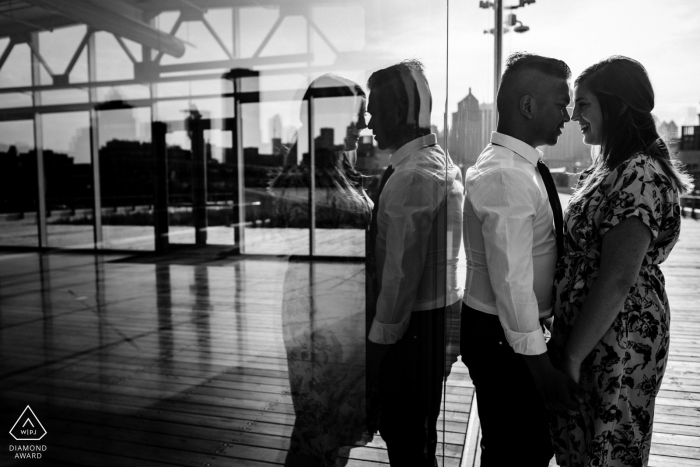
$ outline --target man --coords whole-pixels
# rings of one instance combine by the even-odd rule
[[[499,117],[497,131],[492,133],[491,141],[465,175],[464,237],[468,268],[462,308],[461,354],[475,386],[478,410],[482,428],[482,466],[547,466],[553,454],[548,428],[547,408],[575,407],[581,392],[573,381],[552,366],[548,357],[543,322],[551,316],[554,269],[562,248],[562,212],[552,178],[536,147],[556,144],[565,123],[570,120],[567,108],[570,101],[569,84],[570,70],[563,61],[525,53],[517,53],[509,57],[497,97]]]
[[[376,311],[368,337],[368,379],[379,383],[381,414],[379,430],[387,445],[391,466],[434,466],[437,441],[436,422],[439,414],[442,382],[445,375],[445,322],[451,322],[450,311],[459,304],[461,290],[456,280],[457,257],[460,245],[463,190],[460,171],[438,145],[436,135],[430,132],[431,93],[420,61],[406,61],[373,73],[367,83],[370,91],[368,111],[371,116],[368,126],[373,132],[379,149],[391,150],[390,165],[382,180],[376,213],[376,264],[378,288]]]

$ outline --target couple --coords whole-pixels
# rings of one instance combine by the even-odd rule
[[[546,466],[555,452],[559,465],[576,466],[646,465],[649,457],[655,399],[664,372],[669,342],[669,306],[659,265],[668,256],[680,233],[679,195],[689,188],[689,179],[676,164],[657,132],[652,114],[655,96],[643,65],[627,57],[612,57],[586,69],[575,81],[573,117],[568,114],[570,69],[563,61],[520,52],[509,57],[497,98],[499,117],[497,132],[464,179],[463,225],[468,271],[462,303],[461,354],[475,385],[482,428],[482,466]],[[444,322],[459,294],[454,271],[458,245],[461,176],[428,131],[419,108],[429,110],[429,91],[420,66],[405,62],[374,74],[386,78],[384,87],[370,78],[369,123],[380,148],[392,149],[391,164],[383,178],[376,210],[378,301],[368,343],[368,378],[379,381],[382,411],[379,430],[387,444],[391,465],[435,465],[436,429],[444,367]],[[601,147],[590,168],[584,171],[564,217],[552,178],[536,147],[556,144],[562,128],[571,119],[579,122],[585,143]],[[544,323],[554,315],[551,341]],[[434,237],[438,231],[447,242]]]

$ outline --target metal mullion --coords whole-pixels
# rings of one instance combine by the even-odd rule
[[[314,134],[314,127],[313,106],[314,98],[311,94],[308,101],[308,139],[310,164],[309,187],[309,220],[310,224],[309,229],[309,256],[312,257],[315,255],[315,233],[316,215],[315,208],[316,204],[315,193],[316,184],[315,177],[315,148],[313,136]]]
[[[235,120],[237,164],[237,195],[238,227],[234,229],[234,242],[238,248],[238,254],[243,254],[245,249],[245,176],[244,178],[245,163],[243,146],[242,111],[242,104],[239,99],[234,97],[235,115]],[[240,90],[240,77],[234,80],[236,90]]]
[[[37,165],[37,222],[39,247],[48,247],[47,225],[46,214],[46,185],[43,152],[43,132],[42,117],[40,113],[34,111],[33,118],[34,142]],[[32,84],[34,85],[40,82],[40,65],[35,54],[31,54],[30,59]],[[32,93],[33,106],[37,107],[41,105],[41,93],[36,91]],[[30,35],[30,42],[34,42],[38,43],[38,33],[35,32]]]
[[[97,89],[92,87],[88,91],[90,107],[89,113],[90,117],[90,148],[93,184],[93,227],[94,249],[103,249],[102,209],[101,196],[101,183],[99,153],[99,115],[94,105],[97,100]],[[96,81],[96,43],[94,34],[91,33],[87,41],[88,63],[88,81]]]

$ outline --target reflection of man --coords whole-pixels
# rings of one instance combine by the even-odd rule
[[[551,316],[554,269],[561,248],[561,209],[552,178],[536,147],[555,144],[565,123],[570,120],[566,107],[570,101],[568,82],[570,70],[563,61],[527,54],[515,54],[509,58],[497,98],[499,117],[497,130],[473,167],[468,170],[465,178],[464,237],[468,268],[462,315],[461,353],[475,386],[482,429],[482,450],[481,465],[485,467],[518,465],[547,466],[553,454],[548,429],[548,415],[545,407],[576,407],[573,397],[580,397],[578,387],[561,372],[554,369],[549,360],[542,323]]]
[[[371,116],[368,126],[373,131],[379,148],[391,150],[390,165],[382,180],[376,214],[376,264],[379,288],[375,317],[369,333],[368,356],[370,382],[378,379],[381,408],[380,432],[387,445],[391,465],[436,465],[435,453],[437,442],[436,422],[439,414],[442,382],[445,372],[444,354],[446,310],[459,303],[460,289],[456,281],[457,256],[461,240],[461,209],[463,189],[459,170],[437,144],[436,135],[430,133],[431,94],[421,64],[416,61],[406,61],[374,73],[367,82],[370,92],[368,111]]]

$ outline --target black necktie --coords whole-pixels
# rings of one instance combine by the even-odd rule
[[[385,171],[382,177],[379,188],[377,196],[377,203],[379,200],[379,198],[388,180],[393,173],[394,169],[392,165],[389,165]]]
[[[563,241],[563,214],[557,190],[553,179],[548,167],[541,159],[537,164],[537,168],[542,177],[547,192],[550,205],[553,213],[556,239],[558,259],[562,257],[564,252]]]

